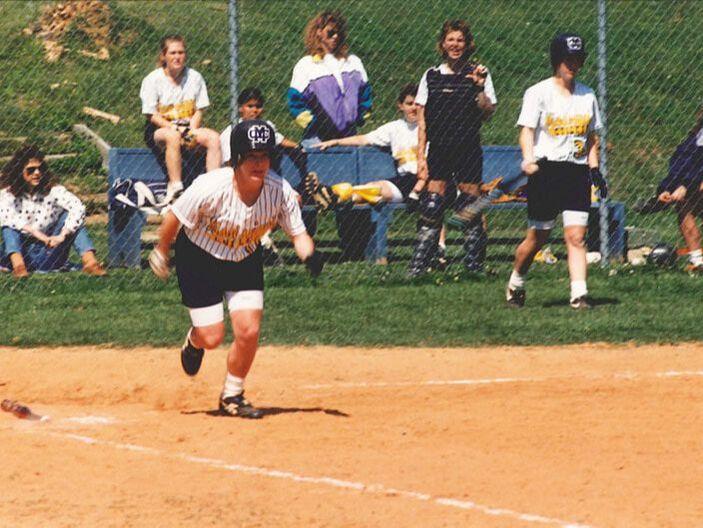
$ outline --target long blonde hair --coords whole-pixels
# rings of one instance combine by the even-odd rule
[[[338,45],[333,54],[338,58],[347,56],[349,47],[346,42],[347,32],[347,23],[345,19],[338,10],[327,10],[318,14],[307,23],[304,32],[304,42],[307,53],[311,55],[324,55],[325,52],[320,39],[318,35],[318,31],[331,24],[336,26],[338,33]]]

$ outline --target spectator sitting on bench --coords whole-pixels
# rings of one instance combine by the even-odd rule
[[[264,98],[262,92],[258,87],[244,89],[237,98],[239,118],[236,124],[245,120],[258,119],[263,119],[264,107]],[[220,145],[223,165],[230,161],[231,156],[229,144],[232,130],[231,124],[224,129],[220,135]],[[293,149],[300,148],[297,143],[287,138],[277,130],[276,126],[271,121],[265,120],[275,130],[275,138],[276,146]]]
[[[140,95],[142,103],[142,113],[147,117],[144,133],[145,142],[158,159],[162,159],[165,150],[165,164],[168,175],[166,202],[172,202],[183,190],[181,148],[192,149],[199,147],[207,149],[206,160],[206,171],[213,171],[221,166],[221,157],[219,137],[216,131],[202,127],[203,110],[210,105],[204,78],[198,72],[186,66],[186,41],[179,35],[169,35],[162,39],[160,53],[158,61],[159,67],[144,78],[141,85]]]
[[[688,272],[703,273],[703,253],[701,249],[701,234],[696,222],[696,217],[703,220],[703,107],[698,113],[696,126],[692,129],[688,136],[677,148],[670,161],[668,175],[660,184],[657,192],[659,201],[666,204],[674,203],[678,216],[680,230],[686,243],[688,250],[689,263],[686,268]]]
[[[28,145],[16,151],[3,170],[0,182],[0,224],[2,231],[3,242],[0,246],[0,266],[11,267],[15,278],[27,277],[30,271],[56,271],[66,268],[70,246],[74,247],[81,257],[84,272],[90,275],[101,276],[107,274],[96,260],[94,247],[84,224],[85,208],[80,199],[59,184],[46,165],[44,155],[36,146]]]

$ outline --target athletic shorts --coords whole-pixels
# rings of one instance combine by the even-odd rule
[[[144,140],[148,148],[152,151],[158,159],[163,156],[164,149],[157,144],[154,138],[154,132],[159,128],[150,121],[151,120],[146,120],[144,130]]]
[[[410,173],[401,173],[395,177],[388,180],[387,181],[396,187],[402,196],[402,200],[405,201],[417,182],[417,175]]]
[[[475,140],[471,140],[464,143],[458,144],[439,145],[430,143],[427,157],[429,180],[441,180],[458,184],[467,183],[480,184],[482,180],[483,154],[480,142]]]
[[[192,242],[181,229],[175,244],[176,270],[183,303],[187,308],[200,308],[212,306],[223,302],[225,292],[249,291],[254,290],[263,291],[264,285],[262,252],[260,245],[255,252],[243,260],[238,262],[217,259]]]
[[[591,186],[587,166],[568,162],[552,162],[547,160],[540,162],[541,167],[539,171],[527,178],[527,194],[528,218],[530,222],[551,222],[555,220],[558,214],[567,211],[582,212],[589,213],[591,201]]]

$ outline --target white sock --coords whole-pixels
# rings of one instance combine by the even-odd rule
[[[446,249],[446,242],[439,241],[438,244],[439,247],[443,249]]]
[[[224,398],[228,397],[235,396],[243,392],[244,379],[237,377],[233,375],[228,372],[225,381],[222,395]]]
[[[587,285],[585,280],[571,281],[571,300],[573,300],[583,296],[587,295],[588,291],[587,290]]]
[[[695,266],[699,266],[703,265],[703,250],[699,248],[699,249],[692,251],[689,252],[689,263]]]
[[[514,270],[513,270],[510,277],[508,285],[509,288],[515,290],[521,290],[525,288],[525,275],[523,275]]]

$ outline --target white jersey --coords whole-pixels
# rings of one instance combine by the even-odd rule
[[[576,81],[573,93],[567,96],[558,91],[554,79],[550,77],[528,88],[524,95],[522,109],[516,125],[535,129],[534,146],[534,155],[536,159],[546,158],[551,161],[564,161],[579,164],[587,164],[587,140],[589,134],[598,130],[602,127],[597,98],[592,89]]]
[[[421,78],[415,100],[416,104],[423,106],[426,106],[428,95],[427,74],[429,70],[426,70]],[[484,86],[484,93],[493,106],[497,104],[497,98],[490,72],[488,71]],[[438,69],[441,74],[448,75],[454,73],[445,62],[436,67],[430,69]]]
[[[191,68],[186,67],[179,84],[174,84],[170,78],[166,76],[163,68],[158,68],[145,77],[141,84],[140,95],[142,103],[142,113],[151,115],[157,112],[170,121],[178,119],[189,119],[198,110],[208,107],[210,103],[205,82],[201,74]]]
[[[703,127],[702,127],[697,134],[696,145],[700,147],[703,147]]]
[[[185,233],[194,244],[218,259],[239,262],[254,252],[262,236],[278,223],[289,236],[296,236],[306,231],[295,193],[287,182],[273,172],[267,173],[260,196],[252,206],[247,206],[240,198],[234,187],[234,172],[232,168],[224,167],[207,173],[197,178],[193,183],[174,203],[171,210],[183,225]]]
[[[403,119],[400,119],[387,123],[365,135],[365,139],[372,145],[384,147],[390,147],[392,155],[397,163],[397,169],[399,173],[406,173],[417,174],[417,167],[418,127],[417,123],[410,123]]]
[[[230,140],[232,129],[232,125],[228,125],[222,132],[220,135],[220,144],[222,156],[222,161],[223,165],[231,159]],[[266,123],[270,125],[274,131],[275,135],[275,143],[277,146],[281,144],[285,138],[284,135],[279,132],[274,124],[270,121],[266,120]],[[237,124],[241,123],[243,120],[239,117]]]

